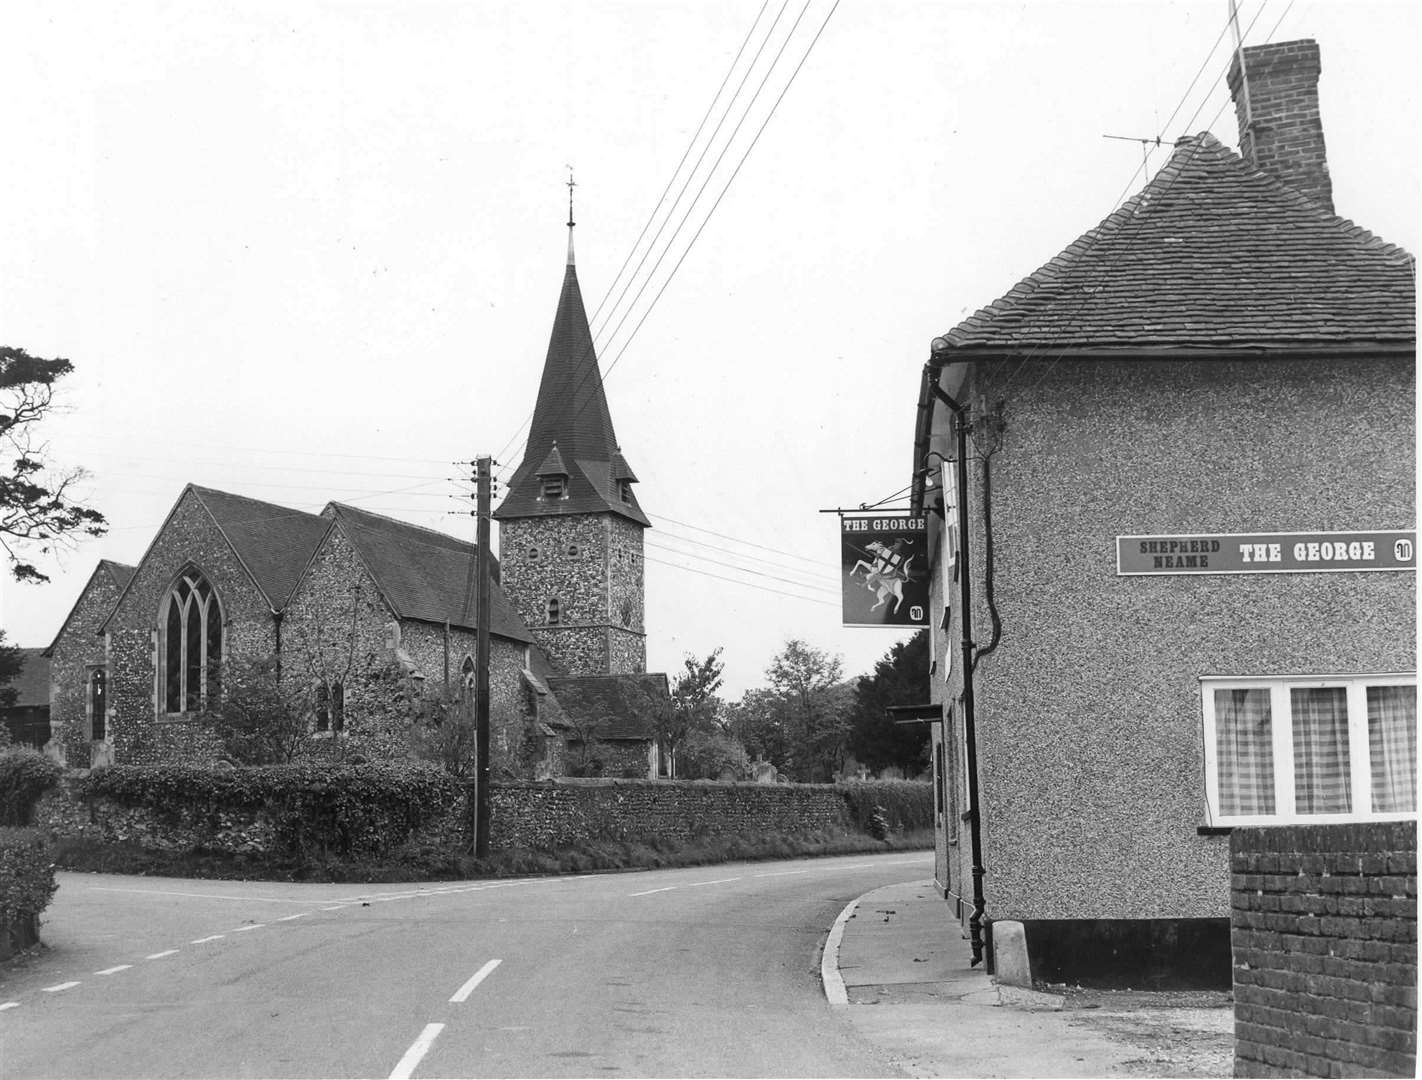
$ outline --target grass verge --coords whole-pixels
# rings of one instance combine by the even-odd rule
[[[877,839],[858,833],[838,832],[712,837],[691,841],[604,841],[588,843],[576,849],[498,851],[483,861],[467,854],[437,850],[418,850],[385,860],[356,862],[318,854],[303,858],[199,850],[159,851],[128,843],[102,843],[89,840],[54,838],[51,848],[56,866],[65,870],[140,875],[247,880],[334,882],[397,882],[526,876],[706,865],[728,862],[932,849],[933,831],[919,830]]]

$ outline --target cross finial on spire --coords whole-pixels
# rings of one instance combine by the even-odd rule
[[[567,265],[574,265],[573,234],[574,223],[573,198],[575,183],[572,166],[568,164],[569,177],[566,183],[569,190],[569,218],[567,224],[569,231],[568,244]]]

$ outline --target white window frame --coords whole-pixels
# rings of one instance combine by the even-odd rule
[[[1415,673],[1383,673],[1363,675],[1202,676],[1201,689],[1207,824],[1212,827],[1338,823],[1366,820],[1386,821],[1414,819],[1414,812],[1372,812],[1371,763],[1368,733],[1366,692],[1368,687],[1418,685]],[[1290,691],[1296,689],[1337,688],[1346,689],[1349,731],[1349,764],[1352,811],[1341,813],[1319,814],[1299,813],[1296,808],[1292,721]],[[1219,809],[1217,732],[1214,700],[1216,690],[1269,689],[1275,807],[1273,814],[1225,815]]]

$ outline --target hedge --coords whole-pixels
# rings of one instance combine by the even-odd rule
[[[58,783],[62,773],[61,766],[38,751],[28,748],[14,748],[0,752],[0,826],[25,826],[31,823],[34,804],[41,794]]]
[[[934,828],[934,804],[931,784],[920,781],[892,780],[847,781],[839,785],[845,796],[853,823],[867,834],[882,837],[887,831],[904,832]]]
[[[198,766],[113,766],[95,770],[75,785],[80,798],[102,797],[122,805],[144,807],[173,822],[218,821],[233,811],[261,809],[273,825],[280,850],[296,856],[378,854],[398,844],[415,831],[457,807],[462,802],[459,782],[435,766],[411,763],[347,765],[303,764],[224,769]]]
[[[35,829],[0,828],[0,923],[15,924],[39,914],[49,903],[57,887],[54,874],[54,867],[44,842]]]

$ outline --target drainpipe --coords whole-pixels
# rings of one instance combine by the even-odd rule
[[[932,359],[925,368],[932,399],[943,402],[953,411],[957,446],[956,480],[959,521],[959,560],[960,610],[963,687],[962,692],[969,809],[965,817],[970,827],[973,892],[973,909],[969,922],[973,967],[984,960],[983,930],[985,903],[983,888],[984,870],[981,839],[973,682],[973,647],[971,623],[971,580],[969,557],[969,530],[967,522],[967,437],[970,426],[967,409],[941,387],[941,373],[947,362],[948,341],[936,337],[932,343]],[[931,431],[931,414],[928,419]]]

